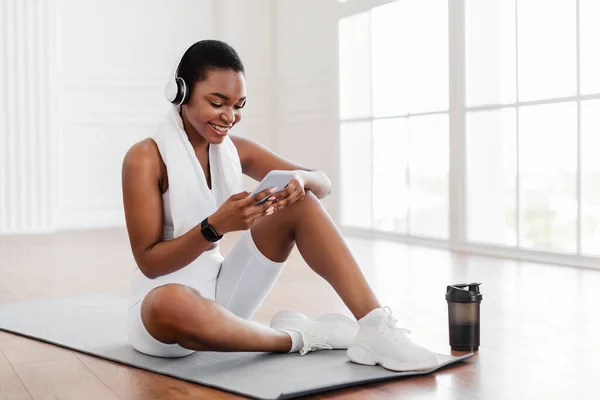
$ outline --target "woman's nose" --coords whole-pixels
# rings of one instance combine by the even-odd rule
[[[226,110],[228,111],[224,111],[221,116],[224,121],[225,122],[230,125],[234,122],[235,117],[233,111],[231,110]]]

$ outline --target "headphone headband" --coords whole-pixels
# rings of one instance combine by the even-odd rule
[[[188,98],[189,94],[189,89],[184,79],[178,76],[178,73],[182,58],[191,46],[184,51],[178,61],[174,66],[170,75],[170,77],[165,87],[165,97],[168,101],[177,106],[180,106],[186,102]]]

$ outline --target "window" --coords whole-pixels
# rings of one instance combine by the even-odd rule
[[[581,199],[581,216],[582,220],[581,245],[582,254],[600,255],[600,158],[598,155],[598,149],[600,149],[600,100],[589,100],[581,102]]]
[[[494,246],[501,249],[600,256],[600,158],[596,154],[600,146],[600,56],[596,46],[600,32],[600,2],[593,0],[518,0],[514,1],[374,0],[381,5],[352,15],[342,11],[339,26],[340,60],[340,118],[342,141],[342,225],[476,246]],[[463,184],[450,184],[450,145],[463,150],[452,175]],[[450,227],[449,204],[460,214]],[[450,94],[450,78],[464,83],[464,91],[457,84]]]
[[[448,137],[449,133],[448,110],[448,17],[446,0],[411,0],[392,2],[340,20],[339,26],[341,151],[342,189],[342,224],[347,226],[444,239],[448,238]]]
[[[541,0],[466,2],[465,18],[466,134],[467,157],[466,178],[467,241],[514,246],[521,248],[572,254],[600,254],[598,219],[595,209],[600,193],[597,168],[585,142],[592,144],[597,140],[589,131],[598,130],[593,113],[595,102],[585,100],[581,93],[600,92],[593,69],[600,67],[598,52],[592,49],[593,36],[600,33],[593,20],[600,16],[600,8],[595,1],[581,0],[578,25],[577,2],[570,0],[548,2]],[[544,18],[540,18],[540,9],[544,9]]]

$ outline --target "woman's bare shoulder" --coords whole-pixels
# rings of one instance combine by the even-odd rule
[[[125,155],[122,169],[123,177],[130,174],[139,177],[143,175],[148,178],[156,179],[161,183],[166,175],[166,169],[155,141],[150,138],[146,138],[132,145]]]
[[[158,167],[160,164],[160,154],[157,146],[153,139],[147,138],[132,145],[125,155],[123,163],[124,168],[136,168],[140,167],[147,168]]]

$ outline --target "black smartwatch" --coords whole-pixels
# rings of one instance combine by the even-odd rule
[[[215,230],[208,222],[208,217],[201,222],[201,231],[206,240],[210,242],[216,242],[222,239],[223,235],[218,235]]]

